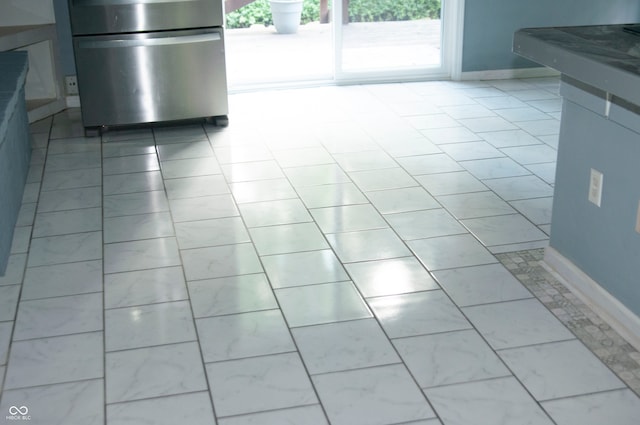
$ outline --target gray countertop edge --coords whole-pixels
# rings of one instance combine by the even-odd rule
[[[535,36],[535,29],[524,29],[516,32],[514,36],[513,47],[514,53],[538,63],[556,70],[575,79],[609,93],[636,105],[640,105],[640,75],[628,71],[588,56],[583,53],[579,53],[550,42],[542,40]]]

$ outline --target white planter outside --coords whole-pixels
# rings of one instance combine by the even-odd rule
[[[289,34],[296,33],[300,23],[303,5],[302,0],[271,0],[270,2],[273,20],[277,32],[281,34]]]

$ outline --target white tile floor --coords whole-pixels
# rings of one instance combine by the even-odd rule
[[[107,132],[102,138],[85,139],[78,110],[70,110],[32,126],[35,150],[7,274],[0,278],[0,377],[4,377],[0,411],[7,415],[11,406],[28,406],[32,424],[223,424],[472,424],[592,424],[633,425],[640,416],[640,400],[500,264],[493,254],[547,245],[560,108],[557,78],[488,82],[441,82],[318,88],[231,95],[230,126],[224,130],[198,125]]]

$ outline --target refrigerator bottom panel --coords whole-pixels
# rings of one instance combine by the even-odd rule
[[[125,125],[228,115],[228,105],[223,28],[209,28],[203,30],[74,37],[74,48],[83,122],[85,127]]]

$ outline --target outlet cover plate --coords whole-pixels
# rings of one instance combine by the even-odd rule
[[[69,76],[65,76],[65,81],[66,91],[67,95],[77,95],[79,94],[78,89],[77,78],[74,74]]]
[[[588,200],[599,207],[601,206],[602,191],[603,183],[603,174],[599,171],[592,168],[590,171],[590,182],[589,189]]]

